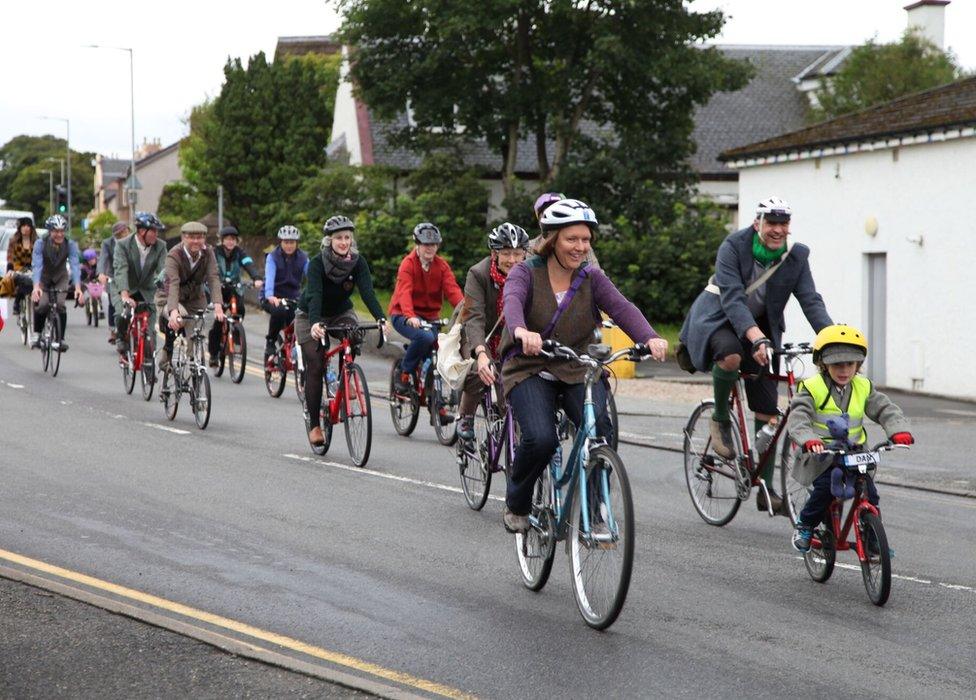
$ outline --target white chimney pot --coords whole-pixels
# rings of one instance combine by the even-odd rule
[[[907,13],[907,25],[909,29],[913,29],[924,38],[931,42],[940,49],[945,49],[944,35],[945,31],[945,6],[949,4],[951,0],[920,0],[904,7]]]

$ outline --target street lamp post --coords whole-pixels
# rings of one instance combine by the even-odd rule
[[[129,219],[130,223],[134,221],[135,211],[136,168],[135,161],[135,153],[136,149],[135,142],[134,97],[134,73],[133,48],[98,45],[88,45],[88,48],[101,49],[110,49],[128,52],[130,60],[130,104],[131,126],[131,145],[130,170],[131,186],[127,192],[127,196],[129,207]]]
[[[66,118],[46,116],[41,116],[42,119],[59,121],[63,121],[66,125],[66,157],[67,179],[67,222],[69,234],[71,230],[72,214],[71,161],[70,138],[70,120]]]

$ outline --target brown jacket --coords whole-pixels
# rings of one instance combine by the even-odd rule
[[[206,288],[209,287],[213,304],[222,304],[220,277],[212,248],[206,247],[202,250],[200,261],[192,269],[183,245],[179,244],[167,253],[165,264],[165,279],[163,289],[157,292],[155,300],[157,305],[165,305],[165,311],[167,315],[182,305],[189,312],[203,310],[207,307]]]
[[[491,256],[488,256],[470,268],[467,274],[464,289],[464,302],[460,320],[463,324],[461,343],[461,355],[465,358],[472,358],[474,349],[481,345],[487,345],[486,336],[495,326],[498,320],[497,305],[499,290],[490,275]],[[495,334],[502,332],[500,327]]]

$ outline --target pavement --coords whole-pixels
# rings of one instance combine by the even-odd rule
[[[748,502],[724,529],[704,525],[689,503],[679,454],[625,443],[619,449],[632,483],[636,532],[635,567],[624,613],[607,633],[593,633],[576,614],[566,556],[558,547],[552,579],[540,594],[524,590],[517,573],[511,538],[500,526],[504,479],[495,479],[485,510],[472,513],[463,502],[451,450],[438,445],[424,416],[411,438],[395,436],[382,401],[374,401],[373,450],[366,470],[351,466],[340,430],[324,458],[310,454],[292,386],[279,400],[270,398],[254,365],[241,385],[214,378],[211,425],[197,431],[184,401],[174,422],[165,420],[160,403],[123,394],[103,329],[85,329],[74,312],[69,323],[70,348],[57,379],[41,373],[39,358],[0,332],[0,406],[4,406],[0,458],[0,575],[34,581],[35,589],[3,583],[0,600],[0,695],[18,697],[298,695],[329,697],[347,684],[323,684],[323,677],[339,673],[377,696],[622,697],[971,697],[976,681],[976,642],[971,631],[976,607],[976,529],[973,499],[909,488],[882,488],[882,506],[891,544],[896,550],[892,598],[881,610],[867,602],[853,556],[842,556],[828,585],[813,584],[789,544],[789,523],[762,515]],[[659,377],[619,383],[622,431],[672,447],[690,407],[708,391],[707,385]],[[970,417],[924,397],[905,406],[919,426],[920,445],[910,456],[947,465],[972,432]],[[388,383],[389,357],[366,354],[361,362],[378,397]],[[252,347],[259,350],[265,317],[253,313],[246,320]],[[144,659],[156,660],[158,675],[141,681],[129,669],[148,674]],[[233,685],[245,666],[264,678]],[[93,601],[100,609],[61,596]],[[913,477],[924,470],[904,464]]]

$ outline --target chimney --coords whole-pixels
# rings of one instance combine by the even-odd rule
[[[904,7],[907,13],[907,25],[909,30],[915,30],[919,35],[933,43],[939,49],[944,50],[945,12],[945,6],[949,4],[951,0],[919,0]]]

